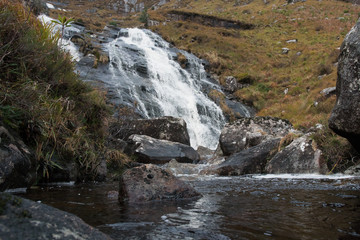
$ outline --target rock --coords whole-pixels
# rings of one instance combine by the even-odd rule
[[[338,77],[336,87],[336,91],[337,99],[329,120],[329,127],[338,134],[348,139],[357,151],[360,152],[360,80],[360,40],[359,42],[360,34],[360,18],[355,25],[346,36],[340,50],[341,52],[339,57],[338,72]]]
[[[215,151],[205,147],[201,146],[199,146],[197,150],[198,153],[200,158],[200,163],[206,163],[211,159],[214,157],[215,153]]]
[[[336,93],[336,87],[331,87],[323,89],[320,93],[325,97],[328,97]]]
[[[266,172],[271,174],[290,173],[316,173],[325,174],[328,170],[325,161],[321,158],[322,150],[317,149],[313,140],[309,136],[311,135],[305,135],[296,139],[273,157],[266,166]]]
[[[353,175],[360,176],[360,164],[358,164],[356,165],[351,167],[344,171],[344,174],[351,175]]]
[[[231,109],[234,114],[236,118],[250,117],[254,116],[256,112],[255,109],[252,108],[243,104],[240,102],[234,100],[226,99],[225,98],[225,102],[227,106]]]
[[[141,135],[146,135],[158,139],[166,140],[174,142],[178,142],[183,144],[190,145],[190,140],[188,132],[186,123],[183,119],[172,117],[160,117],[162,118],[147,119],[125,120],[121,121],[110,126],[110,133],[113,138],[127,140],[130,135],[136,134]]]
[[[222,150],[224,155],[227,156],[237,152],[239,152],[247,148],[258,145],[262,142],[275,138],[283,137],[293,130],[291,123],[289,121],[277,118],[267,117],[255,117],[253,118],[242,118],[238,120],[231,124],[226,124],[221,133],[220,138],[220,146]]]
[[[28,147],[16,136],[10,133],[5,127],[0,125],[0,191],[3,191],[9,188],[20,188],[29,187],[35,181],[36,175],[35,163]]]
[[[28,6],[33,13],[37,16],[43,13],[44,14],[48,15],[49,11],[49,9],[46,4],[45,1],[41,0],[24,0],[23,2],[25,6]]]
[[[119,201],[138,202],[136,203],[157,200],[176,200],[193,198],[201,195],[196,192],[192,186],[176,178],[170,171],[162,169],[161,168],[151,164],[147,164],[134,168],[128,170],[122,175],[119,186]]]
[[[126,152],[130,154],[134,154],[137,158],[138,162],[144,163],[163,164],[168,162],[173,159],[175,159],[179,162],[188,163],[197,163],[199,160],[199,154],[191,147],[187,145],[175,142],[165,140],[161,140],[157,139],[144,135],[138,135],[134,134],[129,137],[129,146]]]
[[[274,153],[278,147],[280,142],[280,138],[275,138],[255,146],[234,154],[230,156],[230,157],[209,172],[211,172],[223,176],[234,176],[248,174],[264,173],[265,166],[268,160]]]
[[[49,206],[5,193],[0,193],[1,210],[0,227],[0,239],[14,240],[23,239],[35,239],[39,240],[56,239],[61,239],[74,240],[78,239],[101,240],[110,240],[111,238],[92,227],[88,225],[78,217],[72,214],[64,212]]]
[[[160,167],[163,169],[165,169],[170,171],[174,174],[177,175],[181,174],[184,175],[194,175],[199,173],[200,169],[199,165],[198,164],[182,163],[177,162],[175,159],[172,159],[172,160],[165,164]]]
[[[224,90],[230,92],[228,93],[232,93],[236,91],[239,87],[238,85],[239,85],[236,78],[232,76],[227,76],[225,79]]]
[[[288,54],[290,50],[289,48],[282,48],[282,54]]]

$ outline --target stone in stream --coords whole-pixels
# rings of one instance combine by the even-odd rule
[[[113,138],[127,140],[129,136],[135,134],[142,135],[146,135],[158,139],[169,140],[167,141],[177,142],[188,145],[190,145],[190,140],[188,132],[186,123],[183,119],[167,116],[168,117],[163,117],[151,119],[146,119],[126,120],[120,121],[111,125],[110,130],[111,135]]]
[[[44,240],[53,239],[76,240],[80,239],[95,240],[111,240],[111,238],[85,223],[82,219],[74,215],[54,208],[40,203],[35,202],[5,193],[0,193],[0,210],[1,214],[0,221],[0,239],[14,240],[25,239],[31,239]]]
[[[220,139],[220,146],[225,156],[228,156],[232,154],[257,145],[261,143],[272,139],[279,138],[283,137],[293,130],[291,123],[287,120],[277,118],[269,117],[254,117],[252,118],[242,118],[238,120],[231,124],[226,124],[221,132]]]
[[[221,176],[234,176],[248,174],[253,174],[264,173],[264,169],[267,162],[269,158],[275,154],[280,142],[280,138],[275,138],[277,139],[272,139],[255,146],[234,154],[227,159],[223,162],[216,166],[208,169],[201,172],[203,174],[217,174]]]
[[[138,135],[134,134],[129,137],[128,142],[128,147],[126,151],[129,154],[133,154],[137,157],[137,161],[143,163],[163,164],[168,162],[173,159],[177,160],[178,162],[189,163],[197,163],[199,160],[199,154],[191,147],[187,145],[175,142],[165,140],[161,140],[157,139],[144,135]]]
[[[3,191],[9,188],[20,188],[29,187],[35,181],[36,175],[36,170],[32,155],[28,147],[24,144],[20,138],[15,135],[11,133],[0,123],[0,191]]]
[[[303,135],[295,140],[278,153],[270,160],[266,166],[266,172],[271,174],[290,173],[317,173],[324,174],[328,172],[326,164],[321,157],[321,150],[318,149],[312,139],[307,135]]]
[[[355,25],[346,36],[342,45],[338,63],[338,77],[336,85],[336,91],[337,99],[329,120],[329,127],[338,134],[348,139],[358,152],[360,152],[360,73],[360,18]]]
[[[172,200],[189,199],[201,196],[192,186],[187,183],[176,178],[169,170],[165,170],[155,165],[150,164],[146,164],[139,167],[129,169],[121,176],[119,187],[119,201],[125,201],[139,203],[156,200]]]

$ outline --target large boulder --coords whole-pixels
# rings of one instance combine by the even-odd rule
[[[125,120],[114,124],[110,127],[110,132],[113,138],[127,140],[129,136],[135,134],[142,135],[146,135],[158,139],[169,140],[167,141],[177,142],[188,145],[190,145],[190,140],[189,135],[187,129],[186,123],[183,119],[172,117],[163,117],[159,118],[149,119]]]
[[[0,200],[1,204],[0,209],[1,213],[0,222],[0,239],[14,240],[23,239],[35,239],[40,240],[57,239],[76,240],[80,239],[99,240],[110,240],[111,238],[92,227],[88,225],[78,217],[74,215],[40,203],[35,202],[5,193],[0,193]]]
[[[28,147],[16,136],[10,133],[5,127],[0,125],[0,191],[3,191],[9,188],[21,188],[28,187],[35,181],[36,175],[35,163],[33,161],[33,157]]]
[[[356,24],[346,36],[341,48],[341,52],[339,57],[338,72],[338,77],[336,87],[337,100],[330,117],[328,126],[338,134],[348,139],[359,153],[360,151],[360,73],[360,18]]]
[[[202,173],[213,174],[217,174],[221,176],[234,176],[248,174],[257,174],[264,173],[264,169],[267,162],[269,158],[274,155],[278,147],[280,142],[280,138],[276,138],[262,143],[258,145],[234,154],[217,166],[211,169],[206,170],[206,171]]]
[[[183,163],[197,163],[199,160],[199,154],[191,147],[187,145],[176,142],[169,141],[156,139],[145,135],[138,135],[134,134],[129,137],[128,141],[129,145],[126,151],[127,153],[136,155],[139,162],[144,163],[163,164],[168,162],[173,159]]]
[[[196,192],[192,186],[178,179],[168,170],[161,169],[161,168],[151,164],[146,164],[139,167],[128,169],[122,176],[120,180],[119,191],[119,200],[122,201],[135,202],[140,203],[155,200],[176,200],[193,198],[201,195]]]
[[[253,118],[242,118],[230,124],[226,124],[221,133],[220,138],[220,146],[225,156],[235,153],[269,140],[283,137],[294,129],[289,121],[277,118],[269,117],[255,117]]]
[[[313,140],[308,135],[304,135],[298,138],[293,141],[287,146],[279,152],[270,160],[266,166],[266,172],[271,174],[290,173],[317,173],[324,174],[328,172],[326,164],[321,157],[321,150],[317,149],[317,148]]]

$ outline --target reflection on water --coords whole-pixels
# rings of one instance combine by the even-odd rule
[[[117,189],[117,183],[53,187],[33,189],[22,195],[28,198],[45,203],[75,214],[91,225],[110,235],[113,239],[355,239],[360,238],[360,179],[344,177],[288,176],[277,176],[214,177],[189,177],[185,178],[204,196],[196,201],[160,202],[155,202],[143,204],[121,204],[108,193]]]

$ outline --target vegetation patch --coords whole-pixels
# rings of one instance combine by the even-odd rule
[[[76,162],[82,171],[80,178],[94,178],[96,174],[96,169],[99,164],[101,155],[104,150],[104,141],[106,130],[106,122],[110,115],[110,108],[106,105],[104,94],[94,89],[80,80],[74,72],[74,66],[69,55],[58,48],[59,34],[52,35],[52,26],[44,26],[19,2],[0,0],[0,100],[0,116],[8,126],[15,130],[34,151],[40,178],[48,178],[52,168],[61,168],[65,162]]]

